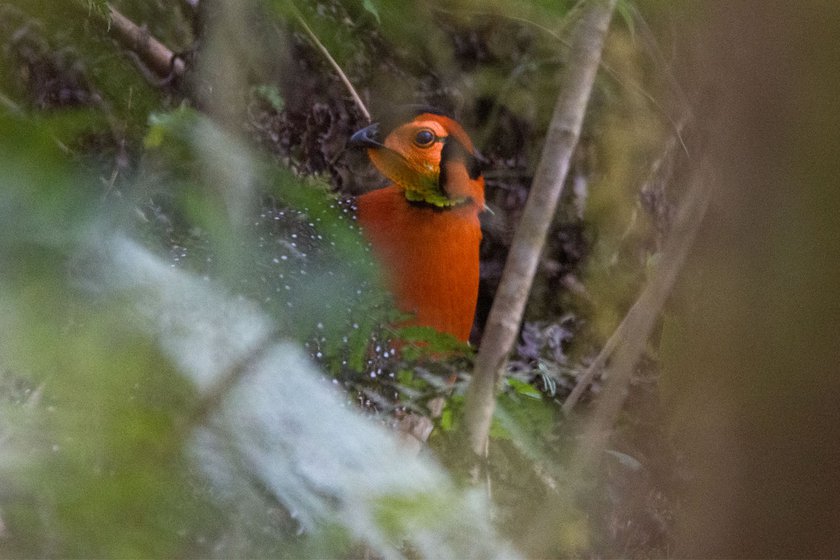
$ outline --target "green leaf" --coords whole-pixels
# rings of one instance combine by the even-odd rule
[[[538,390],[530,384],[513,377],[508,377],[506,380],[507,384],[518,394],[536,399],[541,399],[542,395],[539,390]]]
[[[547,433],[553,430],[555,425],[555,409],[550,401],[528,395],[526,399],[521,398],[519,392],[503,392],[498,399],[491,427],[491,437],[499,439],[515,441],[518,447],[526,449],[529,455],[534,455],[538,454]]]
[[[182,106],[172,112],[152,113],[148,118],[149,130],[144,140],[144,147],[149,148],[156,148],[161,146],[166,139],[170,138],[188,141],[192,139],[195,128],[202,117],[198,112],[186,106]]]
[[[406,342],[415,342],[417,345],[406,345],[402,351],[403,357],[408,360],[413,360],[418,358],[422,355],[441,353],[445,354],[452,353],[470,354],[473,350],[469,345],[462,342],[450,334],[441,332],[431,327],[425,326],[409,326],[398,329],[398,338]]]
[[[633,40],[635,40],[635,30],[634,7],[629,0],[619,0],[616,6],[616,10],[627,28]]]
[[[372,0],[363,0],[362,5],[364,9],[374,16],[378,24],[382,24],[378,10]]]
[[[443,431],[448,432],[452,430],[454,425],[454,422],[452,410],[449,408],[447,408],[442,412],[439,423],[440,427]]]
[[[259,97],[267,102],[275,111],[280,112],[285,108],[285,102],[280,92],[278,86],[270,84],[262,84],[264,85],[253,86],[252,91],[253,95]]]

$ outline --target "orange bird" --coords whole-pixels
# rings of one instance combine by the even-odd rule
[[[423,108],[397,122],[372,124],[351,136],[351,144],[365,147],[373,165],[392,182],[387,186],[357,197],[357,218],[382,267],[398,308],[415,316],[411,324],[429,326],[467,343],[474,318],[479,284],[479,247],[481,236],[479,214],[485,207],[484,182],[472,141],[458,122],[438,111]]]

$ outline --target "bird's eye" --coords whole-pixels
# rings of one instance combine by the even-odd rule
[[[436,135],[432,130],[428,129],[422,129],[416,133],[414,141],[417,146],[422,147],[427,147],[434,143],[436,139]]]

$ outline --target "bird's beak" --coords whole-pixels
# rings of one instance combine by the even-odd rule
[[[370,148],[379,148],[384,147],[379,140],[378,133],[379,126],[378,123],[374,123],[354,133],[350,138],[350,145],[354,146]]]

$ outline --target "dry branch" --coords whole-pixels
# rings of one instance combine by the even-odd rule
[[[602,371],[607,361],[621,342],[627,335],[629,329],[634,328],[637,324],[636,314],[643,313],[644,309],[641,304],[644,294],[642,294],[630,309],[624,318],[606,342],[601,350],[582,375],[578,377],[575,386],[563,404],[563,412],[569,414],[576,405],[597,374]],[[665,146],[662,156],[656,160],[646,180],[639,189],[642,193],[655,182],[664,183],[670,179],[670,171],[673,167],[672,163],[678,142],[685,151],[682,135],[684,123],[676,124],[675,134]],[[668,173],[663,173],[663,167],[668,169]],[[665,305],[663,300],[659,305]]]
[[[127,48],[134,52],[147,67],[160,79],[169,79],[170,77],[183,75],[185,71],[184,61],[176,56],[170,49],[149,34],[147,30],[138,26],[119,12],[113,6],[108,5],[110,20],[110,28],[116,35],[118,40]]]
[[[711,179],[707,167],[700,166],[691,176],[689,186],[681,204],[671,234],[662,252],[660,264],[631,311],[625,319],[624,337],[617,343],[612,362],[605,372],[606,383],[592,414],[577,440],[581,442],[573,454],[567,474],[568,485],[562,488],[558,497],[552,496],[534,510],[540,512],[530,530],[525,547],[533,557],[542,556],[555,541],[557,528],[562,525],[577,498],[576,494],[587,487],[582,482],[586,473],[591,470],[603,453],[625,400],[632,375],[658,317],[697,234],[708,205]]]
[[[660,262],[644,290],[624,320],[624,336],[617,344],[611,363],[605,371],[606,384],[596,403],[594,411],[583,431],[580,445],[573,456],[570,471],[574,479],[587,470],[600,455],[606,445],[610,433],[623,405],[635,366],[645,349],[647,342],[693,243],[707,207],[709,196],[709,173],[701,166],[693,175],[688,189],[681,202],[671,234],[663,250]]]
[[[494,409],[497,386],[518,331],[529,292],[578,139],[592,86],[600,61],[604,41],[616,0],[593,0],[588,2],[573,32],[569,58],[561,82],[564,86],[558,97],[541,157],[521,221],[516,231],[476,361],[475,372],[466,397],[465,425],[472,451],[483,457]]]

